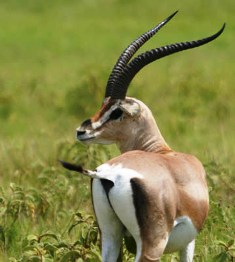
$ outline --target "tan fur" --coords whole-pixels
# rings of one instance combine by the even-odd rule
[[[125,168],[131,169],[136,171],[144,177],[144,179],[135,178],[132,182],[142,189],[144,198],[143,215],[139,214],[140,219],[142,219],[140,231],[142,243],[141,262],[150,261],[159,261],[167,243],[167,239],[173,227],[174,221],[180,217],[189,217],[198,232],[201,230],[208,213],[209,204],[207,187],[204,168],[198,159],[191,155],[181,153],[173,151],[166,143],[157,125],[149,108],[142,102],[133,98],[127,98],[124,100],[116,101],[106,100],[101,109],[95,116],[91,118],[91,126],[86,126],[87,134],[93,136],[89,143],[104,143],[102,144],[116,143],[123,154],[107,162],[107,164],[112,165],[120,164]],[[139,105],[139,112],[124,113],[119,119],[104,121],[111,111],[113,106],[121,106],[130,101]],[[80,130],[85,130],[81,126]]]
[[[106,123],[96,131],[100,134],[94,139],[93,143],[101,143],[105,144],[109,142],[116,143],[119,147],[122,153],[133,150],[141,150],[153,152],[157,152],[162,151],[167,152],[171,150],[165,141],[161,134],[149,108],[142,102],[136,99],[132,98],[127,98],[124,100],[130,100],[139,105],[141,109],[141,113],[136,116],[132,116],[125,114],[121,122],[117,121],[111,121]],[[104,103],[101,108],[91,119],[92,123],[96,123],[104,114],[114,103],[112,100],[108,103]],[[92,132],[96,132],[91,127],[86,129]]]
[[[142,223],[141,231],[142,247],[142,255],[140,261],[144,262],[151,261],[159,261],[166,244],[168,233],[172,230],[174,221],[178,218],[184,216],[188,216],[192,221],[198,232],[201,230],[208,213],[209,201],[204,169],[199,161],[193,156],[176,152],[161,153],[137,151],[130,151],[109,161],[108,164],[113,165],[122,163],[122,166],[136,171],[142,175],[145,179],[135,179],[141,186],[146,194],[145,205],[143,209],[143,215],[144,219]]]
[[[122,163],[123,167],[135,170],[143,175],[145,183],[144,186],[151,190],[151,195],[153,200],[157,205],[157,198],[162,194],[162,190],[165,190],[164,194],[171,198],[170,205],[168,199],[168,208],[170,213],[165,215],[172,218],[169,227],[171,227],[175,218],[186,215],[190,217],[198,231],[200,231],[208,212],[208,198],[207,185],[205,177],[205,172],[200,161],[193,156],[186,154],[170,151],[172,152],[162,154],[162,153],[135,151],[130,151],[116,158],[114,158],[107,163],[111,164]]]

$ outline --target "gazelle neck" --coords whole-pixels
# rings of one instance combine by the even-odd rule
[[[172,151],[169,146],[168,146],[164,140],[159,139],[155,136],[153,136],[149,133],[145,134],[139,136],[138,139],[131,143],[131,141],[123,142],[119,142],[118,144],[119,150],[120,148],[121,153],[126,153],[124,152],[135,150],[139,150],[147,152],[152,152],[165,153],[171,151]]]
[[[136,150],[140,150],[148,152],[164,152],[172,151],[161,134],[161,133],[151,112],[149,108],[145,104],[138,100],[137,100],[141,107],[141,113],[138,119],[130,124],[125,131],[125,133],[122,137],[122,139],[117,142],[119,148],[122,153],[129,151]]]

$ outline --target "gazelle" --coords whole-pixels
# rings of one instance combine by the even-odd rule
[[[103,262],[116,262],[120,256],[124,232],[129,232],[136,242],[136,262],[159,261],[163,253],[180,252],[180,262],[193,262],[195,239],[202,227],[208,213],[208,192],[204,169],[200,161],[194,156],[173,151],[166,142],[161,134],[150,110],[143,102],[126,96],[128,86],[136,74],[146,65],[158,59],[177,52],[203,45],[215,39],[223,32],[225,25],[214,35],[199,40],[168,45],[145,52],[130,60],[137,50],[174,16],[176,12],[162,22],[136,39],[123,51],[113,69],[108,80],[104,100],[101,108],[93,117],[83,122],[77,130],[77,139],[85,143],[96,143],[107,144],[116,143],[119,147],[122,154],[101,165],[94,171],[86,170],[79,166],[61,161],[65,168],[79,172],[92,178],[92,196],[94,209],[101,235],[102,253]]]

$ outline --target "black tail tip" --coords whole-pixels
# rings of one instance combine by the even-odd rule
[[[58,160],[61,165],[66,169],[70,170],[71,171],[75,171],[81,173],[83,173],[84,170],[83,170],[82,166],[70,163],[62,160]]]

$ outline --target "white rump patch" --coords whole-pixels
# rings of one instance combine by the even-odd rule
[[[139,253],[141,250],[141,245],[140,230],[136,216],[135,206],[133,200],[133,194],[132,187],[130,182],[132,178],[138,178],[143,179],[143,176],[137,172],[131,169],[125,168],[120,164],[115,165],[103,164],[97,168],[96,176],[102,179],[106,179],[113,182],[114,186],[110,190],[108,196],[112,207],[115,213],[123,224],[134,238],[137,244]],[[93,197],[95,204],[95,210],[101,210],[103,205],[107,205],[108,204],[100,201],[96,201],[96,196],[98,200],[99,198],[100,191],[104,191],[101,185],[98,187],[96,182],[94,179],[93,185],[96,185],[93,189]],[[102,223],[101,219],[98,219],[99,224],[103,224]]]
[[[107,164],[103,164],[96,169],[96,177],[102,179],[106,179],[111,181],[116,185],[114,186],[118,186],[118,184],[122,183],[131,182],[129,181],[133,178],[143,178],[143,176],[139,173],[134,170],[126,168],[123,168],[122,164],[111,165]]]

